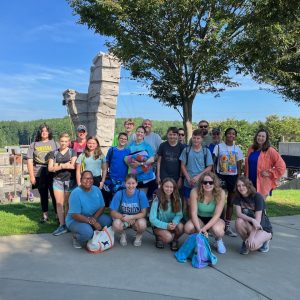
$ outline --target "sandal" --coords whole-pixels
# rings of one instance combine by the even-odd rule
[[[178,246],[178,241],[175,241],[173,240],[170,245],[170,249],[173,251],[177,251],[179,247]]]
[[[155,243],[156,248],[163,249],[164,247],[164,243],[160,240],[156,240],[156,245]]]

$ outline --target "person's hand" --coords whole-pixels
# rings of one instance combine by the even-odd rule
[[[270,173],[267,171],[262,171],[261,174],[263,177],[270,177]]]
[[[245,242],[246,246],[250,249],[253,249],[255,247],[254,238],[255,237],[249,237]]]
[[[199,233],[201,233],[206,237],[208,237],[208,233],[206,229],[204,228],[205,227],[201,228]]]
[[[101,181],[99,185],[99,188],[102,189],[104,185],[104,182]]]
[[[93,227],[97,230],[101,230],[102,228],[101,224],[97,222],[96,221],[93,225]]]
[[[132,160],[131,164],[130,162],[130,167],[133,168],[137,168],[140,164],[138,161],[134,160]]]
[[[256,219],[252,219],[252,223],[253,227],[257,230],[261,230],[262,228],[260,224]]]
[[[177,225],[171,222],[172,223],[168,223],[168,225],[167,229],[171,231],[175,230],[175,229]]]
[[[161,180],[159,176],[157,176],[156,178],[156,182],[159,186],[161,184]]]
[[[131,224],[130,220],[131,222],[132,220],[132,216],[130,215],[123,215],[122,220],[123,222],[127,222]]]
[[[30,176],[30,181],[32,185],[35,185],[36,183],[36,179],[33,175],[31,178]]]
[[[181,177],[180,176],[177,182],[177,186],[179,190],[182,186],[183,184],[183,178]]]

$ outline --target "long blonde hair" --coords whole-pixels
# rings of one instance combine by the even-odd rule
[[[203,202],[204,200],[204,190],[202,184],[203,181],[206,176],[210,177],[213,181],[214,183],[213,192],[212,190],[213,197],[217,203],[218,202],[221,200],[222,191],[223,191],[220,185],[220,181],[216,174],[212,172],[206,172],[200,176],[198,183],[197,194],[198,192],[198,200],[199,202]]]

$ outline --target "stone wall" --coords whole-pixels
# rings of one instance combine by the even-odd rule
[[[102,150],[105,154],[112,143],[114,132],[116,112],[117,98],[119,91],[120,69],[121,65],[119,61],[111,55],[99,52],[93,60],[93,64],[90,71],[90,81],[88,91],[87,93],[80,93],[75,90],[69,89],[63,92],[64,99],[63,104],[67,106],[72,120],[76,129],[79,124],[83,124],[87,127],[89,135],[96,135],[100,143]]]

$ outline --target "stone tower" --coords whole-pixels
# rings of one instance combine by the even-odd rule
[[[93,60],[93,64],[90,71],[90,81],[88,91],[88,93],[80,93],[71,89],[64,91],[63,96],[64,98],[63,105],[67,105],[69,112],[75,128],[80,124],[83,124],[87,127],[89,135],[95,135],[99,140],[103,152],[106,153],[108,149],[112,144],[114,133],[117,99],[119,91],[120,70],[121,64],[116,58],[109,54],[99,52]]]

